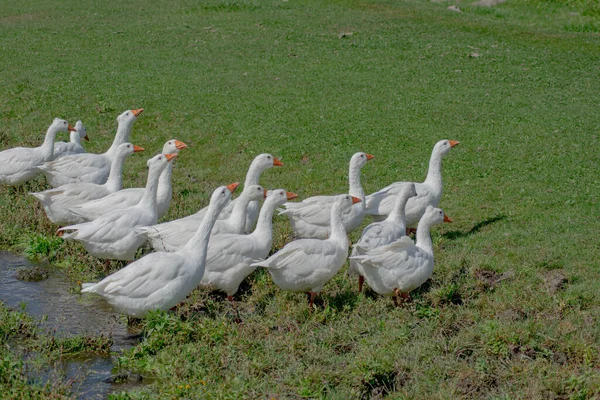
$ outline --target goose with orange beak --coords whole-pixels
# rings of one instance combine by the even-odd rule
[[[54,143],[56,136],[59,132],[71,132],[75,130],[66,120],[55,118],[46,133],[44,142],[41,146],[33,148],[23,147],[18,147],[5,150],[0,152],[0,185],[13,186],[20,185],[34,178],[39,172],[38,166],[47,161],[52,160],[54,152]]]
[[[129,143],[123,143],[119,147],[112,161],[109,178],[104,184],[88,183],[71,183],[41,192],[34,192],[30,193],[40,201],[50,221],[56,224],[61,225],[83,222],[82,218],[71,211],[72,207],[82,204],[88,201],[101,198],[122,189],[123,179],[123,171],[125,159],[132,154],[143,151],[143,148]]]
[[[441,140],[435,145],[431,154],[426,180],[421,183],[414,183],[417,194],[417,196],[409,199],[405,210],[407,227],[415,227],[428,206],[437,207],[440,202],[443,188],[442,179],[442,159],[451,149],[459,144],[459,141]],[[385,220],[392,210],[397,196],[402,189],[404,182],[396,182],[366,197],[366,213],[372,216],[374,221],[381,221]]]
[[[366,281],[372,289],[380,295],[393,296],[394,302],[398,306],[398,296],[405,300],[409,298],[409,292],[419,287],[431,277],[434,269],[434,251],[430,233],[431,226],[445,222],[452,222],[441,209],[428,206],[418,225],[415,244],[408,236],[404,236],[393,243],[370,250],[364,255],[351,256],[350,259],[360,264]]]
[[[151,227],[147,230],[148,238],[156,251],[169,251],[185,243],[177,238],[177,232],[195,232],[196,228],[202,221],[208,208],[202,208],[197,213],[175,220],[163,223],[159,225]],[[278,159],[270,154],[260,154],[254,158],[248,170],[244,184],[244,192],[248,186],[259,185],[259,179],[263,172],[275,166],[283,166],[283,163]],[[246,221],[244,225],[244,232],[251,232],[257,220],[259,207],[257,200],[253,200],[247,205]],[[230,216],[236,204],[240,200],[234,199],[222,210],[219,219],[228,219]],[[172,247],[169,243],[161,244],[162,236],[164,232],[165,238],[173,238]]]
[[[112,211],[132,207],[139,203],[145,191],[145,188],[130,188],[121,190],[99,199],[90,201],[71,208],[72,212],[80,216],[85,221],[91,221],[100,217]],[[162,172],[159,178],[157,193],[157,197],[158,219],[160,220],[168,211],[172,197],[172,187],[171,180],[173,168],[173,164],[171,161]],[[178,154],[180,150],[187,148],[187,144],[175,139],[171,139],[165,143],[162,150],[162,154]]]
[[[199,224],[186,217],[151,226],[135,228],[141,235],[145,236],[153,248],[157,251],[175,251],[184,246],[195,233]],[[262,186],[258,185],[245,186],[239,197],[235,199],[235,203],[232,211],[228,218],[217,220],[212,230],[212,235],[231,234],[243,234],[246,225],[248,208],[253,202],[264,199],[266,191]]]
[[[54,150],[53,161],[59,158],[67,155],[85,153],[85,149],[82,147],[81,142],[82,139],[89,141],[86,128],[80,120],[75,124],[75,130],[70,133],[70,142],[58,142],[54,143]]]
[[[283,189],[278,189],[265,192],[265,201],[260,211],[256,228],[251,234],[222,234],[214,236],[209,243],[205,274],[200,284],[225,292],[235,311],[237,320],[240,320],[233,298],[243,280],[258,268],[251,264],[257,260],[266,258],[271,250],[273,235],[272,217],[276,208],[284,203],[297,197],[295,193],[287,192]]]
[[[83,182],[90,183],[102,184],[106,182],[108,178],[112,161],[115,156],[120,145],[129,141],[130,136],[134,122],[144,109],[140,108],[135,110],[127,110],[117,117],[117,121],[118,125],[116,134],[111,147],[104,153],[100,154],[86,153],[68,155],[56,160],[47,162],[38,167],[46,177],[47,180],[52,187],[57,187],[69,183]]]
[[[288,203],[284,204],[285,209],[279,209],[280,214],[286,215],[288,218],[296,236],[303,238],[315,238],[326,239],[330,234],[330,212],[335,196],[316,196],[305,199],[298,203]],[[353,155],[350,161],[349,170],[349,194],[362,200],[353,207],[348,214],[344,214],[342,218],[346,233],[350,233],[359,226],[362,222],[366,214],[365,201],[365,194],[360,181],[360,172],[362,167],[370,160],[374,158],[372,155],[360,152]]]
[[[250,264],[255,267],[265,267],[269,272],[275,284],[284,290],[307,293],[309,294],[309,306],[312,311],[314,298],[322,289],[325,284],[339,271],[346,261],[348,254],[348,239],[344,225],[342,215],[350,212],[354,205],[362,201],[358,198],[348,194],[335,196],[330,211],[330,235],[326,240],[316,239],[301,239],[290,242],[274,254],[265,260]]]
[[[147,183],[142,198],[135,206],[124,209],[112,211],[93,221],[75,225],[68,226],[58,229],[57,233],[67,240],[75,240],[81,242],[87,251],[95,257],[109,260],[113,259],[132,261],[137,250],[145,241],[135,232],[134,227],[152,225],[157,222],[158,215],[156,202],[159,176],[162,172],[178,154],[160,154],[148,160],[147,165],[149,169]]]
[[[81,293],[95,293],[105,298],[107,302],[119,312],[132,317],[144,318],[150,310],[169,310],[183,300],[200,282],[204,273],[207,250],[211,230],[221,211],[231,200],[231,194],[239,184],[235,183],[230,185],[217,188],[212,194],[206,215],[193,238],[180,250],[170,253],[164,252],[150,253],[97,283],[83,283]]]

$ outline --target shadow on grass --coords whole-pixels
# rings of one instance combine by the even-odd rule
[[[359,294],[351,289],[347,289],[340,292],[338,292],[333,295],[327,295],[327,294],[319,296],[315,300],[315,304],[319,307],[324,307],[325,302],[333,309],[339,312],[346,310],[351,311],[355,308],[358,301]]]
[[[450,231],[443,234],[442,233],[442,237],[451,240],[459,239],[465,237],[472,235],[478,232],[483,228],[489,225],[507,218],[506,215],[502,214],[484,220],[475,224],[470,230],[464,232],[460,231]]]

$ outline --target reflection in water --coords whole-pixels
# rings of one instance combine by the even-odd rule
[[[35,317],[47,316],[47,320],[42,323],[43,328],[58,337],[66,337],[85,334],[111,336],[114,341],[111,351],[119,351],[135,345],[137,337],[134,333],[128,331],[126,325],[105,301],[98,296],[82,296],[77,293],[69,293],[74,286],[62,274],[53,272],[48,279],[37,282],[20,281],[15,277],[18,269],[34,267],[28,260],[7,252],[0,252],[0,300],[10,308],[19,309],[25,304],[25,312]],[[74,388],[80,398],[90,399],[104,398],[113,390],[119,391],[129,389],[123,385],[112,385],[103,381],[110,377],[114,365],[111,356],[101,356],[93,354],[61,361],[44,373],[39,379],[43,381],[50,379],[57,373],[69,379],[75,378],[80,384],[75,383]]]

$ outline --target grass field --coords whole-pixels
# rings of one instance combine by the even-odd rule
[[[156,313],[141,325],[145,336],[139,345],[119,356],[119,367],[153,377],[155,382],[140,391],[112,396],[116,399],[141,398],[511,398],[583,399],[600,396],[599,197],[600,9],[596,1],[511,0],[491,8],[456,2],[338,0],[334,1],[129,1],[125,3],[27,0],[0,4],[0,148],[39,144],[53,117],[84,121],[91,139],[87,151],[104,152],[113,140],[116,116],[125,109],[144,107],[130,140],[148,150],[126,161],[126,186],[143,186],[146,175],[145,160],[174,137],[190,145],[178,158],[174,174],[174,199],[166,220],[184,216],[204,206],[215,186],[241,180],[254,155],[267,152],[281,158],[286,166],[266,171],[260,183],[269,188],[284,188],[304,196],[343,193],[347,188],[347,164],[354,151],[365,151],[377,157],[361,170],[367,194],[397,180],[424,180],[431,148],[440,139],[460,140],[443,162],[445,190],[441,206],[455,222],[433,229],[437,268],[430,282],[413,294],[414,301],[401,309],[371,292],[358,296],[355,282],[340,272],[324,289],[313,314],[308,312],[305,296],[281,292],[262,271],[252,275],[238,297],[244,325],[235,324],[229,305],[220,294],[197,290],[178,313]],[[57,240],[40,206],[23,192],[46,187],[41,177],[22,188],[0,188],[0,246],[53,262],[74,281],[102,278],[102,266],[78,245]],[[28,316],[2,307],[0,329],[0,390],[12,396],[69,396],[69,387],[41,388],[30,385],[18,371],[24,367],[8,342],[16,337],[44,350],[43,341],[29,334]],[[286,220],[277,217],[274,248],[282,247],[291,232]],[[50,357],[64,357],[62,353],[47,349]],[[454,3],[462,12],[447,10]]]

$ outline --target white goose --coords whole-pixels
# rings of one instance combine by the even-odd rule
[[[100,184],[105,183],[108,178],[112,161],[119,145],[128,141],[130,136],[133,124],[143,109],[128,110],[117,117],[118,126],[116,135],[112,145],[107,152],[102,154],[84,153],[65,156],[57,160],[44,163],[39,168],[44,174],[52,187],[57,187],[68,183],[85,182]]]
[[[175,251],[184,246],[194,234],[197,229],[198,223],[193,224],[191,220],[183,218],[155,225],[136,228],[139,233],[147,239],[156,251]],[[227,219],[218,219],[212,230],[212,235],[218,235],[226,233],[235,233],[239,234],[243,233],[246,223],[247,208],[250,203],[264,198],[266,194],[266,190],[260,185],[245,186],[243,191],[235,203],[233,210]]]
[[[265,260],[251,264],[251,266],[257,266],[266,267],[271,275],[274,283],[283,289],[294,292],[306,292],[310,294],[309,306],[312,310],[313,301],[316,294],[321,291],[323,287],[343,266],[348,255],[348,239],[342,219],[342,213],[349,213],[353,205],[360,202],[359,198],[349,195],[337,195],[334,199],[330,217],[331,230],[331,236],[326,240],[314,239],[301,239],[290,242],[277,252]]]
[[[406,205],[406,225],[409,227],[414,227],[420,219],[428,205],[437,207],[441,199],[443,186],[442,182],[441,167],[442,157],[449,152],[451,148],[459,144],[458,141],[441,140],[434,146],[429,163],[429,167],[426,179],[423,183],[415,183],[417,193],[417,197],[411,198]],[[375,221],[381,221],[385,219],[392,209],[394,202],[403,182],[396,182],[366,197],[366,213],[372,216]]]
[[[88,201],[104,197],[121,189],[122,187],[122,177],[125,158],[137,152],[145,150],[130,143],[123,143],[118,148],[113,158],[109,178],[104,184],[86,183],[72,183],[63,185],[53,189],[49,189],[42,192],[32,192],[30,194],[40,200],[46,214],[51,222],[60,225],[79,222],[83,222],[83,218],[71,210],[71,208]]]
[[[134,207],[113,211],[93,221],[59,228],[56,232],[65,239],[80,241],[88,252],[97,258],[123,260],[133,260],[137,249],[146,241],[136,233],[134,228],[138,226],[145,226],[155,224],[158,216],[156,199],[158,182],[161,173],[170,161],[175,158],[177,154],[159,154],[146,162],[149,169],[147,183],[143,197]],[[67,231],[74,231],[74,232],[63,234]]]
[[[54,142],[54,148],[53,161],[63,156],[73,154],[85,153],[85,149],[81,145],[81,138],[89,142],[89,138],[85,127],[79,119],[75,126],[75,131],[71,132],[70,137],[70,142]]]
[[[178,304],[199,284],[203,276],[208,244],[212,227],[223,207],[230,201],[233,187],[220,187],[213,192],[207,213],[194,236],[185,247],[175,253],[168,253],[162,252],[149,254],[134,262],[97,283],[82,284],[82,292],[95,293],[105,298],[107,302],[122,314],[140,318],[145,317],[148,311],[156,309],[166,311]]]
[[[101,198],[87,202],[71,208],[71,211],[82,217],[83,221],[91,221],[98,218],[107,213],[115,210],[128,208],[136,205],[141,200],[146,188],[129,188],[120,190]],[[173,167],[173,163],[169,163],[160,175],[157,192],[158,219],[162,218],[168,210],[172,197],[172,190],[171,179]],[[165,143],[162,150],[162,154],[178,154],[180,150],[186,148],[186,144],[178,140],[172,139]]]
[[[399,192],[396,196],[394,206],[389,215],[384,221],[371,223],[363,231],[359,240],[353,247],[351,254],[352,256],[363,255],[369,251],[378,247],[389,244],[406,235],[405,209],[408,199],[417,195],[414,183],[402,183]],[[364,280],[364,273],[362,269],[362,265],[351,257],[348,272],[351,275],[359,275],[359,285],[358,292],[362,292],[362,287]]]
[[[252,262],[266,258],[271,249],[273,233],[272,219],[275,209],[289,200],[296,198],[296,194],[280,189],[269,191],[263,206],[260,211],[256,228],[251,234],[226,234],[214,235],[209,244],[205,272],[201,282],[202,286],[208,286],[225,292],[237,313],[237,309],[233,300],[233,296],[237,291],[241,282],[257,268]]]
[[[408,236],[404,236],[393,243],[370,250],[364,255],[351,256],[351,259],[358,261],[362,266],[366,281],[375,292],[387,296],[394,296],[394,301],[397,306],[398,295],[405,301],[409,296],[409,292],[417,288],[432,276],[434,265],[434,256],[430,230],[431,226],[445,221],[452,222],[449,218],[445,216],[441,209],[428,206],[418,225],[417,230],[416,245]]]
[[[305,199],[299,203],[288,203],[284,204],[285,210],[280,210],[280,214],[283,214],[287,216],[297,237],[308,238],[318,238],[323,239],[328,237],[330,233],[330,210],[335,196],[315,196]],[[373,159],[373,155],[360,152],[353,155],[350,162],[349,171],[349,194],[360,199],[360,203],[352,207],[350,213],[343,215],[343,221],[346,233],[352,232],[363,220],[366,214],[365,203],[365,194],[360,181],[360,171],[367,161]]]
[[[283,166],[283,163],[278,159],[270,154],[260,154],[254,158],[247,172],[243,187],[253,185],[258,185],[260,177],[264,171],[275,166]],[[247,214],[247,221],[245,229],[246,232],[250,232],[254,226],[258,217],[258,212],[259,208],[258,201],[254,201],[249,204]],[[235,198],[224,208],[219,216],[219,219],[227,219],[231,213],[236,202]],[[206,208],[204,208],[194,215],[187,217],[198,222],[203,218]]]
[[[38,166],[47,161],[52,159],[54,152],[54,142],[56,135],[60,132],[74,131],[75,130],[66,120],[55,118],[46,133],[44,143],[39,147],[34,148],[18,147],[6,150],[0,152],[0,185],[14,186],[22,184],[34,178],[39,172]]]

